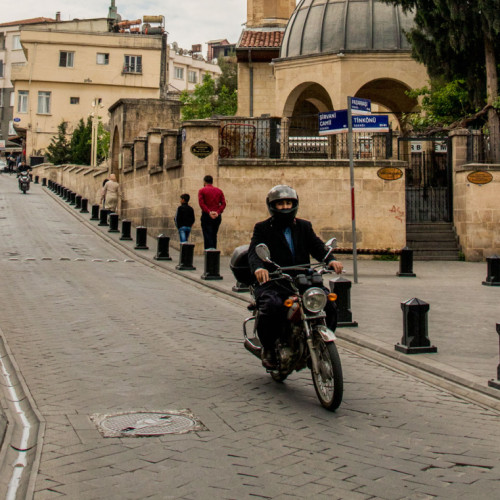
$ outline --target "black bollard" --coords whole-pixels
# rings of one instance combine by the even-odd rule
[[[80,213],[88,213],[88,199],[84,198],[82,198],[81,203],[81,208]]]
[[[147,245],[147,228],[143,226],[138,226],[136,229],[136,244],[134,248],[137,249],[146,250],[150,248]]]
[[[488,386],[498,389],[500,389],[500,362],[497,368],[497,380],[492,379],[488,381]],[[500,325],[498,322],[496,325],[496,330],[499,336],[499,342],[500,340]],[[500,342],[499,344],[499,355],[500,353]]]
[[[399,269],[397,276],[404,277],[416,277],[416,275],[413,271],[413,250],[408,247],[404,247],[401,252],[399,263],[400,264]]]
[[[100,206],[96,204],[91,206],[91,216],[90,220],[99,220],[99,210]]]
[[[131,233],[131,221],[129,220],[123,220],[122,223],[122,234],[120,238],[120,240],[132,240]]]
[[[487,275],[486,280],[482,282],[483,285],[488,286],[500,286],[500,257],[497,255],[493,255],[487,258]]]
[[[34,183],[37,184],[39,183],[39,176],[37,175],[36,174]]]
[[[111,211],[107,209],[102,209],[100,212],[100,217],[99,219],[100,221],[98,225],[101,226],[108,226],[108,215],[109,215]]]
[[[430,308],[429,304],[417,298],[414,298],[400,304],[403,311],[403,335],[401,343],[395,344],[395,349],[406,354],[429,353],[433,353],[437,352],[437,347],[431,345],[430,339],[428,337],[428,327],[427,314]]]
[[[81,209],[82,197],[81,195],[76,195],[75,200],[75,209]]]
[[[176,267],[177,270],[196,270],[196,267],[193,266],[194,245],[186,242],[180,245],[179,263]]]
[[[42,187],[46,187],[47,185],[47,180],[46,178],[42,178]]]
[[[329,286],[331,291],[337,295],[336,305],[337,303],[337,327],[357,327],[358,323],[352,319],[351,304],[351,289],[352,285],[351,281],[342,277],[340,277],[329,281]]]
[[[169,254],[169,246],[170,238],[160,233],[157,240],[157,253],[154,259],[157,260],[172,260]]]
[[[67,190],[66,188],[61,186],[60,192],[59,194],[62,199],[64,199],[64,198],[66,194],[66,190]]]
[[[205,270],[200,279],[209,280],[222,280],[223,278],[220,274],[220,251],[215,249],[207,249],[205,251],[204,266]]]
[[[116,233],[121,231],[118,229],[119,218],[118,214],[114,213],[110,213],[109,216],[109,228],[108,232],[112,233]]]
[[[77,194],[75,192],[71,192],[70,195],[70,205],[76,205],[76,198]]]
[[[71,201],[71,197],[72,191],[69,189],[67,189],[65,194],[65,198],[64,198],[66,202],[70,202]]]

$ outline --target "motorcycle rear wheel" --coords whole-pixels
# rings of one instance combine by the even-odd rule
[[[330,411],[334,411],[341,405],[343,394],[343,377],[341,363],[337,348],[334,342],[330,342],[326,343],[318,333],[314,338],[314,343],[318,359],[319,371],[318,375],[312,369],[312,378],[317,396],[322,406]]]

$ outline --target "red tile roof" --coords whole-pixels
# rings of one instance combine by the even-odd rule
[[[39,17],[35,18],[28,19],[9,22],[0,24],[0,27],[14,26],[21,25],[34,24],[46,22],[55,22],[55,20],[51,18]]]
[[[283,30],[269,31],[259,31],[245,30],[242,35],[240,42],[238,45],[239,48],[244,47],[249,47],[254,48],[258,47],[265,48],[280,48],[283,40],[284,32]]]

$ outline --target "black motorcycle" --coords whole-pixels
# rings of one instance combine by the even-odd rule
[[[323,274],[330,273],[325,262],[315,266],[305,265],[289,267],[281,267],[271,261],[268,246],[261,244],[256,247],[258,257],[275,267],[275,271],[270,273],[271,280],[281,281],[290,290],[290,294],[283,304],[288,309],[286,323],[283,329],[283,333],[276,342],[275,351],[277,362],[276,369],[268,370],[275,381],[282,382],[293,372],[307,368],[311,369],[313,381],[317,396],[323,407],[331,411],[336,410],[341,403],[343,394],[343,379],[341,363],[335,342],[336,338],[333,332],[326,325],[326,316],[324,308],[328,301],[335,301],[337,297],[333,294],[327,294],[323,287]],[[236,248],[233,254],[230,266],[236,279],[240,285],[247,285],[252,294],[256,285],[248,267],[248,245]],[[262,346],[257,335],[257,324],[259,320],[259,312],[256,304],[252,303],[247,307],[254,313],[243,322],[244,347],[261,360]],[[325,260],[334,249],[335,238],[327,242],[328,251]],[[250,336],[246,329],[253,322],[253,328]],[[293,271],[294,277],[286,273]]]
[[[30,186],[30,182],[31,180],[29,175],[27,171],[23,171],[18,174],[18,180],[19,188],[22,192],[24,195],[29,190]]]

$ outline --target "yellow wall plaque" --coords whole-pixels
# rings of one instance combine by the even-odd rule
[[[467,179],[470,183],[477,184],[486,184],[490,183],[493,179],[493,175],[489,172],[483,171],[476,171],[468,174]]]
[[[396,167],[386,167],[379,169],[377,172],[378,177],[384,180],[391,181],[397,180],[401,178],[403,175],[403,171],[400,169]]]

